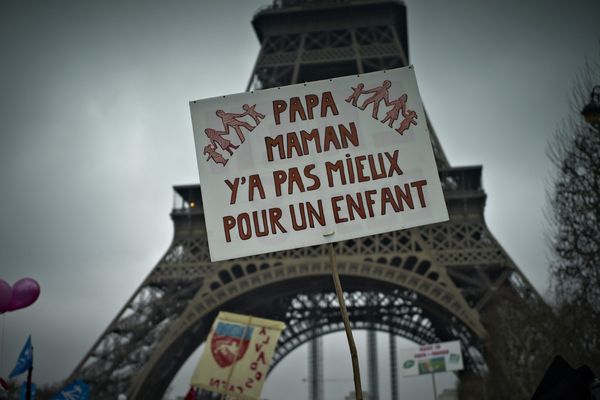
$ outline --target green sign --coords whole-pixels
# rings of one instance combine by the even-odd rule
[[[422,345],[417,347],[400,349],[399,354],[400,356],[398,364],[402,366],[400,370],[403,376],[413,376],[450,371],[457,371],[463,369],[463,364],[460,340]]]
[[[449,358],[449,362],[454,364],[459,362],[460,360],[460,354],[458,354],[452,353],[454,354],[450,354]]]

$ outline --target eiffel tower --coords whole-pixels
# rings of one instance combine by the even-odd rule
[[[93,399],[115,399],[119,393],[126,393],[129,399],[160,399],[183,363],[204,340],[219,309],[286,321],[287,326],[274,357],[273,368],[293,350],[305,343],[310,343],[311,399],[322,399],[322,377],[320,336],[343,329],[330,274],[327,247],[315,246],[214,263],[209,258],[200,185],[174,186],[176,197],[171,215],[174,225],[174,240],[164,255],[74,370],[70,379],[83,378],[91,385]],[[451,167],[431,125],[427,120],[450,217],[449,222],[336,243],[337,259],[353,329],[368,329],[370,349],[375,347],[375,331],[389,332],[392,374],[397,377],[394,338],[400,336],[421,344],[458,339],[462,342],[466,371],[481,374],[485,367],[481,350],[485,332],[481,317],[500,289],[505,288],[524,294],[535,290],[488,230],[484,218],[486,195],[481,183],[481,166]],[[258,12],[251,21],[261,45],[247,91],[406,66],[409,66],[406,9],[402,2],[390,0],[275,0],[271,6]],[[370,390],[376,390],[376,363],[370,351],[368,366]],[[392,398],[397,398],[397,386],[392,378]]]

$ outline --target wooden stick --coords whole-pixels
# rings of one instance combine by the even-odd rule
[[[336,264],[335,251],[332,243],[329,243],[329,250],[332,273],[335,288],[338,300],[348,342],[351,356],[353,371],[355,391],[356,400],[363,400],[361,384],[359,363],[356,346],[353,337],[348,316],[343,293]]]

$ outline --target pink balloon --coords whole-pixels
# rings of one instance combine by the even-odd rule
[[[25,278],[15,282],[12,288],[12,295],[11,300],[9,306],[9,311],[13,311],[27,307],[35,302],[39,296],[40,292],[40,287],[38,283],[34,279],[30,278]]]
[[[12,296],[12,289],[10,285],[5,281],[4,280],[0,279],[0,313],[3,313],[9,310],[9,308]]]

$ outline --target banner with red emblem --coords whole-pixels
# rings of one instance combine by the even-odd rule
[[[214,322],[207,339],[206,346],[191,380],[191,385],[241,399],[259,399],[279,337],[285,326],[284,322],[225,312],[220,312]]]

